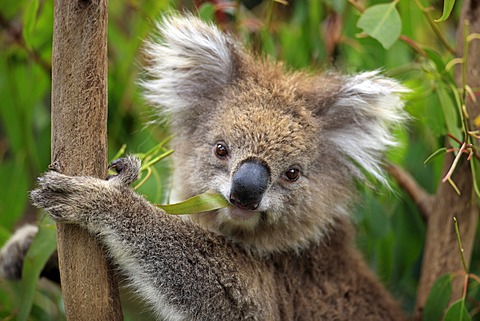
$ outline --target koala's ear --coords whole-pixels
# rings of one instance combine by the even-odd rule
[[[193,108],[200,108],[205,101],[215,99],[224,87],[230,83],[235,73],[235,62],[238,49],[235,46],[233,39],[214,26],[206,23],[195,17],[190,16],[166,16],[158,25],[158,37],[147,44],[146,52],[150,61],[147,71],[147,78],[141,84],[145,90],[145,95],[148,101],[154,105],[169,113],[181,112]]]
[[[337,78],[340,84],[339,88],[327,103],[316,111],[322,122],[324,138],[332,143],[335,149],[342,155],[344,161],[355,176],[363,179],[363,175],[359,168],[360,167],[381,181],[386,183],[381,166],[386,149],[397,144],[391,133],[392,127],[402,123],[408,118],[406,113],[403,109],[404,105],[402,95],[410,91],[395,80],[381,76],[378,72],[365,72],[352,77]]]

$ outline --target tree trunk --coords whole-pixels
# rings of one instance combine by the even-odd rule
[[[459,229],[463,247],[465,259],[468,265],[470,261],[477,226],[478,214],[476,202],[472,202],[472,179],[469,163],[465,161],[455,171],[454,180],[462,194],[458,195],[448,183],[441,184],[434,199],[433,205],[430,210],[427,221],[427,231],[421,275],[418,287],[414,320],[423,320],[423,309],[433,284],[437,278],[447,273],[462,272],[463,268],[460,252],[458,247],[453,218],[456,217],[459,223]],[[453,284],[452,301],[461,298],[463,285],[463,278],[457,277]],[[446,173],[452,164],[453,158],[449,153],[445,160],[444,173]]]
[[[462,264],[453,222],[453,216],[458,219],[465,260],[468,266],[471,258],[478,220],[478,206],[477,199],[473,191],[472,175],[469,162],[464,157],[455,172],[453,178],[462,194],[458,196],[453,188],[447,183],[441,185],[436,194],[427,218],[427,231],[421,275],[418,289],[414,320],[423,320],[423,309],[432,286],[436,279],[443,274],[464,271]],[[464,25],[467,20],[470,26],[470,33],[480,33],[480,0],[466,0],[463,4],[462,13],[457,32],[457,50],[459,58],[463,56],[464,48]],[[474,41],[470,43],[467,59],[467,84],[472,88],[480,88],[480,41]],[[461,297],[463,288],[463,278],[457,276],[453,284],[451,302]],[[469,123],[479,115],[479,106],[470,99],[467,99],[467,109],[470,116]],[[450,152],[446,157],[444,165],[445,174],[453,163],[453,156]],[[462,83],[461,70],[456,70],[455,78],[458,85],[461,89]]]
[[[54,26],[52,64],[52,166],[57,170],[68,175],[87,175],[106,178],[107,160],[107,28],[108,0],[56,0],[54,4]],[[118,291],[111,269],[101,248],[87,232],[74,225],[57,224],[58,251],[61,282],[67,320],[122,320],[122,315]]]

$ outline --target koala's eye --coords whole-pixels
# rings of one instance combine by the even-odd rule
[[[226,147],[225,143],[221,142],[217,142],[214,151],[216,156],[221,159],[225,159],[229,154],[228,148]]]
[[[300,171],[297,167],[293,167],[291,168],[285,172],[285,176],[288,181],[293,182],[299,179],[300,175]]]

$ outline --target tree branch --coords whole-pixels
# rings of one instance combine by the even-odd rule
[[[67,175],[87,175],[105,178],[107,169],[107,32],[108,0],[75,1],[69,0],[56,0],[54,4],[54,26],[52,60],[52,161],[56,169]],[[74,224],[58,224],[57,225],[57,243],[61,283],[67,320],[110,320],[115,321],[123,319],[117,286],[111,268],[101,247],[87,231]]]
[[[468,267],[471,258],[478,222],[478,200],[473,191],[473,181],[470,160],[460,157],[455,167],[454,179],[462,195],[457,194],[449,184],[441,184],[435,196],[435,200],[432,206],[432,215],[428,222],[424,253],[414,315],[414,321],[423,320],[423,310],[433,284],[442,275],[464,270],[464,264]],[[467,85],[474,89],[480,86],[480,60],[476,58],[480,55],[480,43],[472,42],[468,47],[464,42],[468,35],[464,35],[464,25],[468,22],[470,26],[470,33],[480,33],[480,0],[464,0],[462,12],[458,25],[456,51],[459,57],[463,57],[464,63],[461,67],[457,66],[454,75],[458,87],[463,88]],[[450,302],[457,300],[463,296],[465,288],[463,279],[455,278],[452,284],[452,291]],[[466,121],[471,121],[480,115],[480,106],[471,100],[467,100],[465,107],[470,118]],[[454,159],[453,153],[447,153],[445,157],[443,172],[447,173],[452,166]],[[463,265],[462,256],[457,245],[457,235],[461,236],[463,251]],[[452,219],[455,215],[458,220],[458,234],[456,231]],[[469,125],[464,128],[475,128]]]

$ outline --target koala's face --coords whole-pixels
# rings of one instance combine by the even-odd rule
[[[380,165],[383,151],[394,143],[389,131],[389,126],[403,119],[401,95],[406,90],[396,82],[372,72],[349,77],[334,75],[315,76],[299,73],[288,73],[279,65],[257,60],[248,54],[230,37],[212,26],[191,17],[166,19],[159,28],[165,43],[150,43],[148,50],[153,62],[149,72],[151,79],[143,83],[147,98],[170,115],[174,134],[175,164],[174,188],[181,199],[208,191],[220,193],[231,203],[231,207],[212,212],[193,215],[193,220],[238,242],[263,252],[297,249],[323,237],[337,216],[346,215],[352,195],[351,181],[364,177],[359,168],[382,180]]]
[[[261,220],[274,221],[281,219],[281,210],[301,203],[309,192],[309,176],[318,154],[318,139],[319,125],[300,97],[289,92],[288,88],[264,88],[239,84],[230,90],[212,113],[209,120],[199,132],[205,137],[204,143],[199,150],[198,160],[202,165],[202,170],[197,172],[207,181],[210,189],[220,193],[231,203],[232,207],[221,211],[217,218],[222,224],[253,230],[259,225]]]
[[[322,235],[323,230],[336,215],[343,213],[351,195],[345,166],[339,163],[327,139],[324,124],[321,117],[315,115],[311,100],[296,81],[277,75],[275,82],[269,77],[246,77],[226,89],[223,95],[213,106],[197,117],[200,121],[195,131],[188,135],[177,133],[183,137],[178,139],[176,163],[182,177],[176,183],[183,185],[189,196],[208,191],[220,193],[230,202],[231,206],[214,212],[195,215],[194,219],[203,225],[243,243],[249,243],[269,249],[280,248],[285,240],[309,239]]]

